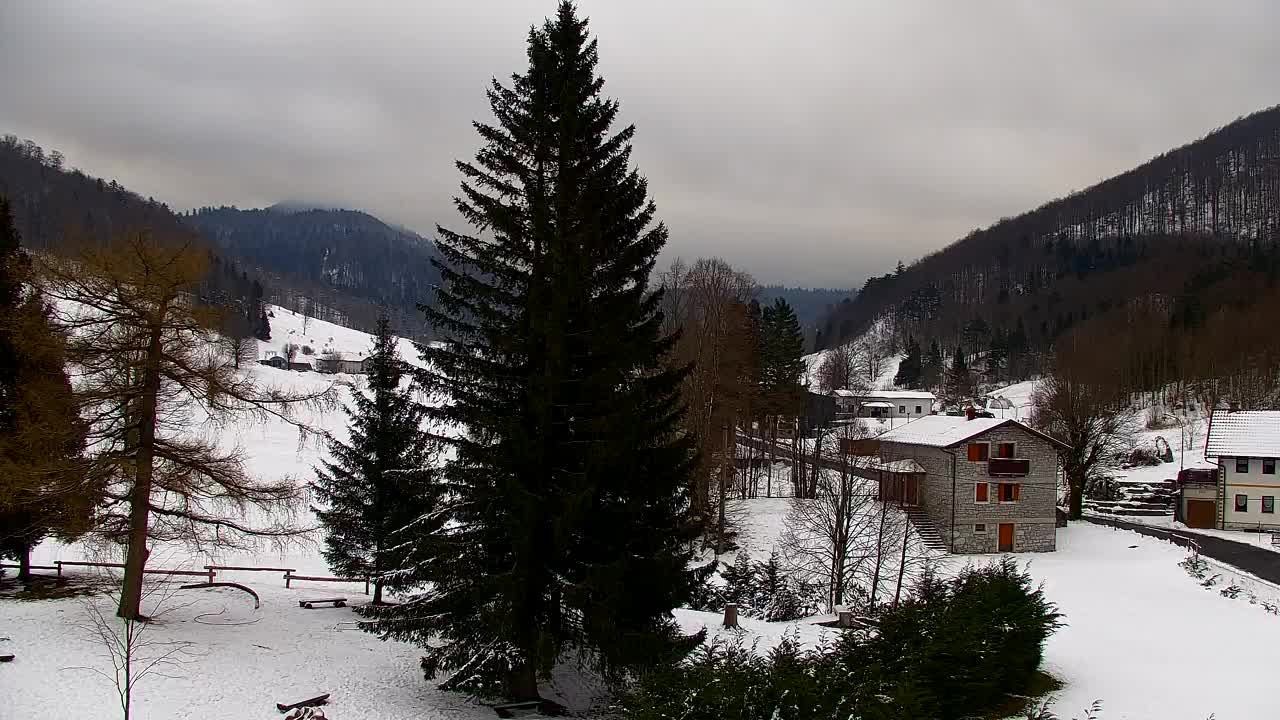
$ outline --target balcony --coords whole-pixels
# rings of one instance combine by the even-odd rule
[[[1027,459],[1001,458],[990,458],[988,462],[988,475],[992,477],[1024,477],[1029,474],[1030,461]]]

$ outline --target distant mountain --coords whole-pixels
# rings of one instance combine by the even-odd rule
[[[978,341],[970,328],[1009,328],[1021,320],[1032,340],[1047,345],[1062,332],[1091,318],[1125,306],[1130,299],[1158,293],[1184,313],[1198,313],[1224,302],[1249,299],[1236,291],[1253,283],[1241,281],[1253,270],[1274,273],[1280,238],[1280,109],[1280,105],[1237,120],[1197,141],[1161,155],[1136,168],[1012,218],[1003,219],[893,273],[869,279],[853,302],[837,307],[824,325],[827,345],[854,336],[880,317],[891,316],[901,328],[951,344]]]
[[[245,210],[232,207],[202,208],[184,216],[184,221],[201,232],[220,249],[263,271],[317,289],[317,303],[328,304],[327,297],[338,295],[366,300],[364,312],[348,310],[355,327],[368,326],[375,306],[384,302],[408,325],[421,317],[416,309],[417,303],[430,301],[432,287],[440,279],[430,260],[436,255],[433,243],[415,233],[388,225],[370,214],[353,210],[312,208],[303,203],[283,203],[264,209]]]
[[[819,322],[835,309],[836,305],[850,299],[857,293],[853,290],[843,289],[788,287],[779,285],[761,286],[756,299],[762,305],[771,304],[780,297],[787,301],[795,311],[802,326],[807,329],[817,326]]]

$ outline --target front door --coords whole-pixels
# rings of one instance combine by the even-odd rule
[[[919,504],[919,491],[918,480],[915,475],[905,477],[905,490],[903,502],[906,505],[914,506]]]
[[[1014,525],[1010,523],[1000,523],[998,531],[998,552],[1013,552]]]

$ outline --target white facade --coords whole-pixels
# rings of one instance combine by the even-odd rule
[[[1276,501],[1280,496],[1280,477],[1277,473],[1277,458],[1223,456],[1218,458],[1220,480],[1225,487],[1223,521],[1223,529],[1280,529],[1280,520],[1276,510]]]
[[[912,419],[932,414],[935,397],[932,393],[924,391],[904,391],[892,390],[870,391],[836,390],[833,394],[835,398],[837,413],[868,418],[908,418]]]
[[[1211,415],[1204,456],[1217,462],[1219,503],[1216,524],[1223,529],[1280,530],[1280,517],[1277,513],[1276,502],[1280,495],[1280,411],[1271,410],[1253,411],[1215,410]]]

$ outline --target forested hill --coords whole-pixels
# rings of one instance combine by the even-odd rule
[[[1156,355],[1143,363],[1169,365],[1168,349],[1216,337],[1246,314],[1260,312],[1274,300],[1280,226],[1280,106],[1239,119],[1193,143],[1165,153],[1134,169],[1015,217],[1003,219],[891,274],[870,279],[852,302],[838,305],[823,325],[826,346],[854,336],[878,318],[892,320],[900,335],[939,341],[945,347],[963,344],[966,352],[977,353],[1012,333],[1019,324],[1032,351],[1047,349],[1068,330],[1086,325],[1120,331],[1140,325]],[[1159,372],[1145,368],[1136,371],[1155,377]]]
[[[779,285],[760,286],[757,298],[761,305],[772,304],[776,298],[782,298],[792,306],[801,325],[807,330],[816,326],[833,311],[836,305],[855,296],[855,290],[841,289],[793,287],[786,287]]]
[[[366,300],[372,320],[372,307],[384,302],[403,318],[417,317],[416,304],[427,301],[439,275],[429,262],[436,252],[431,242],[407,230],[395,228],[368,214],[359,211],[332,209],[301,209],[281,206],[246,211],[232,207],[203,208],[184,216],[184,220],[210,238],[218,248],[253,265],[332,294],[340,294]],[[363,326],[365,318],[352,316],[355,326]]]

